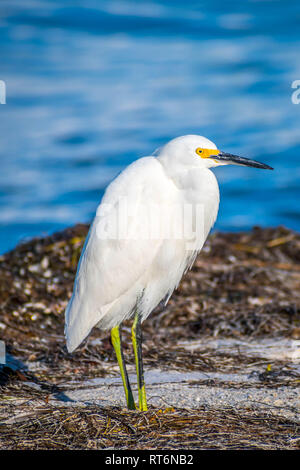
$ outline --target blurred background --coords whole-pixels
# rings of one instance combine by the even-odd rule
[[[20,241],[54,231],[79,222],[90,222],[107,184],[126,166],[135,159],[149,154],[173,137],[193,133],[204,135],[225,151],[260,160],[275,167],[274,173],[232,166],[215,170],[221,186],[221,201],[219,217],[214,229],[223,230],[248,230],[254,225],[270,226],[283,225],[300,231],[300,104],[292,104],[292,81],[300,79],[300,1],[237,1],[117,0],[0,0],[0,79],[6,81],[6,104],[0,106],[0,253],[12,248]]]

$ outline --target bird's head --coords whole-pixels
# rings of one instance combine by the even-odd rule
[[[257,168],[264,169],[273,169],[272,167],[260,162],[221,151],[216,146],[213,142],[204,137],[196,135],[188,135],[176,138],[167,143],[160,151],[158,157],[161,161],[170,167],[170,165],[175,168],[183,167],[186,168],[209,168],[224,165],[233,164]]]

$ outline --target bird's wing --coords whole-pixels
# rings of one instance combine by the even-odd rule
[[[167,195],[169,182],[160,163],[153,157],[147,157],[136,161],[128,167],[109,185],[101,202],[85,243],[78,266],[72,297],[66,310],[66,322],[65,331],[69,351],[74,350],[98,322],[101,315],[101,308],[117,299],[123,294],[146,272],[157,253],[162,242],[159,238],[150,240],[147,232],[149,219],[146,213],[150,205],[160,204]],[[160,223],[152,218],[157,216],[154,209],[150,223]]]

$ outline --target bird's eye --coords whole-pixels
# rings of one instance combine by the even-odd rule
[[[203,151],[201,148],[197,148],[196,151],[196,152],[199,156]]]

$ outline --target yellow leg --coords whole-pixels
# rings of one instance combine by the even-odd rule
[[[142,353],[142,337],[141,326],[140,315],[136,312],[132,329],[132,340],[135,358],[137,375],[138,392],[139,400],[139,409],[142,411],[147,411],[147,405],[145,385],[144,378],[143,368]]]
[[[136,409],[136,408],[131,388],[125,364],[123,355],[121,341],[120,328],[121,327],[117,326],[111,329],[111,338],[113,346],[115,350],[116,355],[120,370],[124,388],[127,404],[128,409]]]

